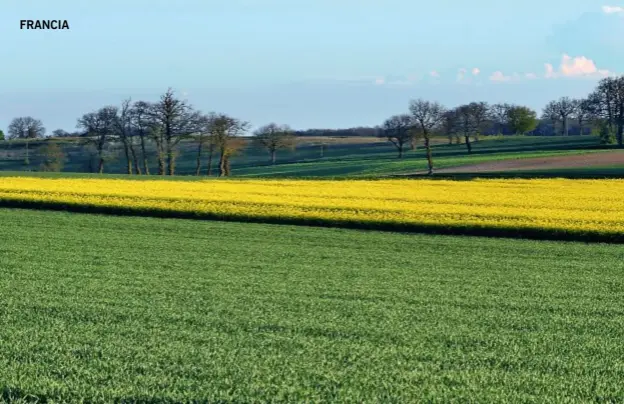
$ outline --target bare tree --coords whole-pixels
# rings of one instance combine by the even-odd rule
[[[166,167],[165,160],[166,158],[164,133],[163,126],[156,122],[148,128],[148,132],[154,143],[156,147],[156,151],[158,167],[158,175],[165,175],[166,171]]]
[[[399,115],[395,115],[386,120],[383,124],[383,136],[387,138],[398,150],[398,158],[403,158],[404,146],[410,144],[414,136],[415,138],[413,128],[414,124],[412,116],[408,114],[403,114]]]
[[[504,130],[509,124],[509,111],[512,107],[512,105],[505,103],[499,103],[491,106],[489,112],[490,118],[496,127],[499,134],[504,134]]]
[[[71,135],[70,133],[62,129],[57,129],[52,132],[52,136],[57,138],[62,137],[67,137]]]
[[[124,153],[126,161],[126,170],[129,175],[133,174],[133,167],[136,174],[141,174],[141,170],[138,163],[133,143],[133,133],[131,109],[131,99],[127,99],[122,102],[122,106],[119,110],[119,114],[116,120],[116,129],[117,135],[121,141],[124,149]]]
[[[107,148],[117,132],[118,108],[114,106],[108,106],[102,108],[95,112],[88,113],[79,118],[77,124],[77,128],[84,130],[84,144],[91,145],[95,148],[98,162],[97,172],[101,174],[104,170],[104,165],[107,158]]]
[[[44,137],[46,130],[41,121],[37,119],[28,116],[26,117],[22,117],[14,118],[9,125],[8,130],[8,139],[32,139]]]
[[[166,158],[166,170],[168,175],[174,175],[175,171],[175,162],[177,154],[177,147],[181,140],[190,136],[200,130],[199,126],[201,123],[201,114],[197,112],[185,101],[177,98],[170,87],[165,94],[161,96],[160,101],[154,105],[153,112],[153,117],[159,126],[158,135],[156,141],[159,148],[159,174],[164,175],[164,170],[160,170],[164,165],[163,158]]]
[[[146,176],[150,174],[146,148],[148,137],[150,133],[150,129],[154,124],[152,119],[153,115],[151,112],[153,107],[151,104],[143,101],[137,101],[132,106],[129,112],[132,126],[134,132],[139,138],[141,153],[141,159],[143,168],[143,172]]]
[[[14,118],[9,125],[8,130],[8,139],[24,139],[26,147],[26,155],[24,163],[29,166],[30,162],[29,149],[29,143],[31,139],[42,138],[45,134],[46,130],[41,121],[37,119],[28,116],[26,117],[22,117]]]
[[[296,137],[293,135],[294,131],[287,125],[280,125],[273,123],[264,126],[255,131],[253,141],[256,146],[266,149],[270,156],[270,160],[271,164],[275,164],[277,151],[281,149],[294,149],[296,145]]]
[[[458,131],[463,135],[468,152],[468,153],[472,153],[472,147],[470,139],[470,136],[473,136],[477,131],[477,125],[470,105],[463,105],[456,108]]]
[[[433,162],[430,139],[431,135],[442,123],[446,110],[440,103],[427,101],[420,99],[410,101],[409,109],[416,123],[421,129],[424,139],[424,145],[426,149],[426,153],[428,165],[428,174],[433,175]]]
[[[600,80],[595,90],[588,96],[588,109],[595,119],[602,120],[605,122],[605,131],[614,133],[618,144],[621,148],[624,144],[624,76],[616,77],[610,77]]]
[[[577,105],[575,101],[568,97],[563,97],[558,100],[549,102],[544,109],[543,114],[544,119],[550,119],[556,122],[561,122],[562,126],[562,130],[561,134],[565,136],[569,135],[568,122],[570,117],[574,114],[577,109]]]
[[[585,131],[585,126],[590,122],[591,116],[591,108],[589,102],[589,100],[585,99],[574,99],[575,107],[573,116],[576,120],[579,127],[579,131],[580,135],[583,135]]]
[[[484,131],[489,119],[490,115],[490,108],[487,102],[473,102],[467,105],[474,124],[474,138],[477,143],[479,140],[479,135]]]
[[[198,121],[198,133],[191,138],[197,143],[197,151],[195,175],[199,176],[201,173],[202,159],[204,148],[208,145],[208,170],[207,174],[211,175],[212,158],[215,147],[215,138],[213,135],[213,127],[216,117],[214,112],[204,116]]]
[[[443,134],[447,136],[449,140],[449,145],[452,145],[455,138],[456,144],[460,144],[460,141],[458,129],[458,120],[457,109],[453,109],[445,112],[441,125],[441,130]]]
[[[220,164],[220,176],[226,176],[226,177],[231,175],[231,157],[239,153],[245,146],[246,142],[242,138],[238,137],[233,137],[228,140],[225,148],[222,150]]]
[[[228,176],[230,172],[230,159],[233,154],[241,149],[245,145],[239,138],[249,129],[249,123],[229,116],[225,114],[215,114],[211,122],[212,134],[215,145],[219,153],[219,176]]]

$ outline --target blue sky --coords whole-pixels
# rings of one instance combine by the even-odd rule
[[[442,102],[450,107],[470,100],[501,101],[525,104],[539,110],[549,100],[564,95],[577,97],[587,94],[601,76],[621,73],[624,63],[624,0],[530,0],[503,2],[496,0],[450,1],[378,0],[115,0],[99,1],[67,0],[0,0],[0,128],[5,128],[14,116],[31,115],[42,119],[49,131],[58,128],[73,130],[78,116],[107,104],[119,104],[123,98],[154,100],[170,86],[201,110],[231,113],[257,126],[273,121],[299,128],[319,127],[330,128],[379,124],[389,115],[406,111],[409,99],[421,97]],[[18,29],[22,19],[68,19],[69,31],[30,31]]]

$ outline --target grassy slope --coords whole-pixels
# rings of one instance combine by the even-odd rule
[[[234,166],[233,174],[239,176],[280,177],[335,177],[374,176],[407,173],[427,169],[424,150],[409,151],[403,159],[397,159],[395,150],[380,151],[379,147],[367,149],[363,146],[358,146],[357,152],[345,148],[343,153],[318,160],[280,164],[274,167],[263,165]],[[485,138],[481,141],[473,144],[473,152],[469,156],[464,145],[437,145],[433,147],[435,168],[443,168],[498,160],[584,153],[601,149],[597,138],[587,136],[566,138],[562,137],[543,138],[531,137]]]
[[[116,399],[149,402],[183,401],[192,399],[254,401],[273,399],[292,402],[305,400],[395,402],[472,400],[481,402],[520,401],[559,402],[567,401],[623,400],[624,314],[621,303],[624,297],[623,246],[413,235],[261,225],[113,217],[0,209],[4,240],[0,245],[0,389],[3,399],[31,396],[77,401],[82,398],[111,402]]]
[[[408,151],[404,159],[398,160],[393,146],[388,143],[346,144],[338,144],[328,146],[324,158],[320,160],[318,147],[309,145],[300,147],[295,153],[280,152],[277,166],[267,165],[267,154],[259,150],[249,149],[241,156],[236,157],[232,164],[234,176],[289,177],[333,177],[356,176],[375,176],[417,171],[427,167],[423,150]],[[440,168],[511,158],[518,158],[581,153],[600,148],[597,137],[587,136],[577,137],[510,137],[499,139],[485,139],[474,144],[474,153],[469,156],[464,145],[449,145],[443,144],[434,146],[435,167]],[[24,169],[21,145],[0,144],[0,171],[16,171]],[[196,154],[193,145],[183,144],[181,156],[177,164],[177,172],[181,175],[194,174]],[[78,148],[67,146],[68,160],[65,171],[76,172],[88,170],[87,158]],[[123,161],[119,160],[106,166],[106,171],[113,174],[123,174]],[[38,168],[37,157],[31,157],[32,161],[31,168]],[[152,166],[151,171],[156,173],[156,167]],[[30,145],[34,151],[36,146]]]

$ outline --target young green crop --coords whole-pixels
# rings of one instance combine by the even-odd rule
[[[402,402],[618,402],[623,400],[624,279],[624,246],[611,245],[414,235],[269,225],[87,215],[1,209],[0,220],[4,235],[0,250],[0,401],[81,402]]]

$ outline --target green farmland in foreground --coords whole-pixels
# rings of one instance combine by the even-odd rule
[[[0,248],[0,396],[4,401],[43,402],[247,402],[251,401],[446,402],[620,402],[624,400],[624,275],[624,246],[593,244],[417,235],[267,225],[85,215],[67,213],[0,209],[0,221],[4,236]]]

